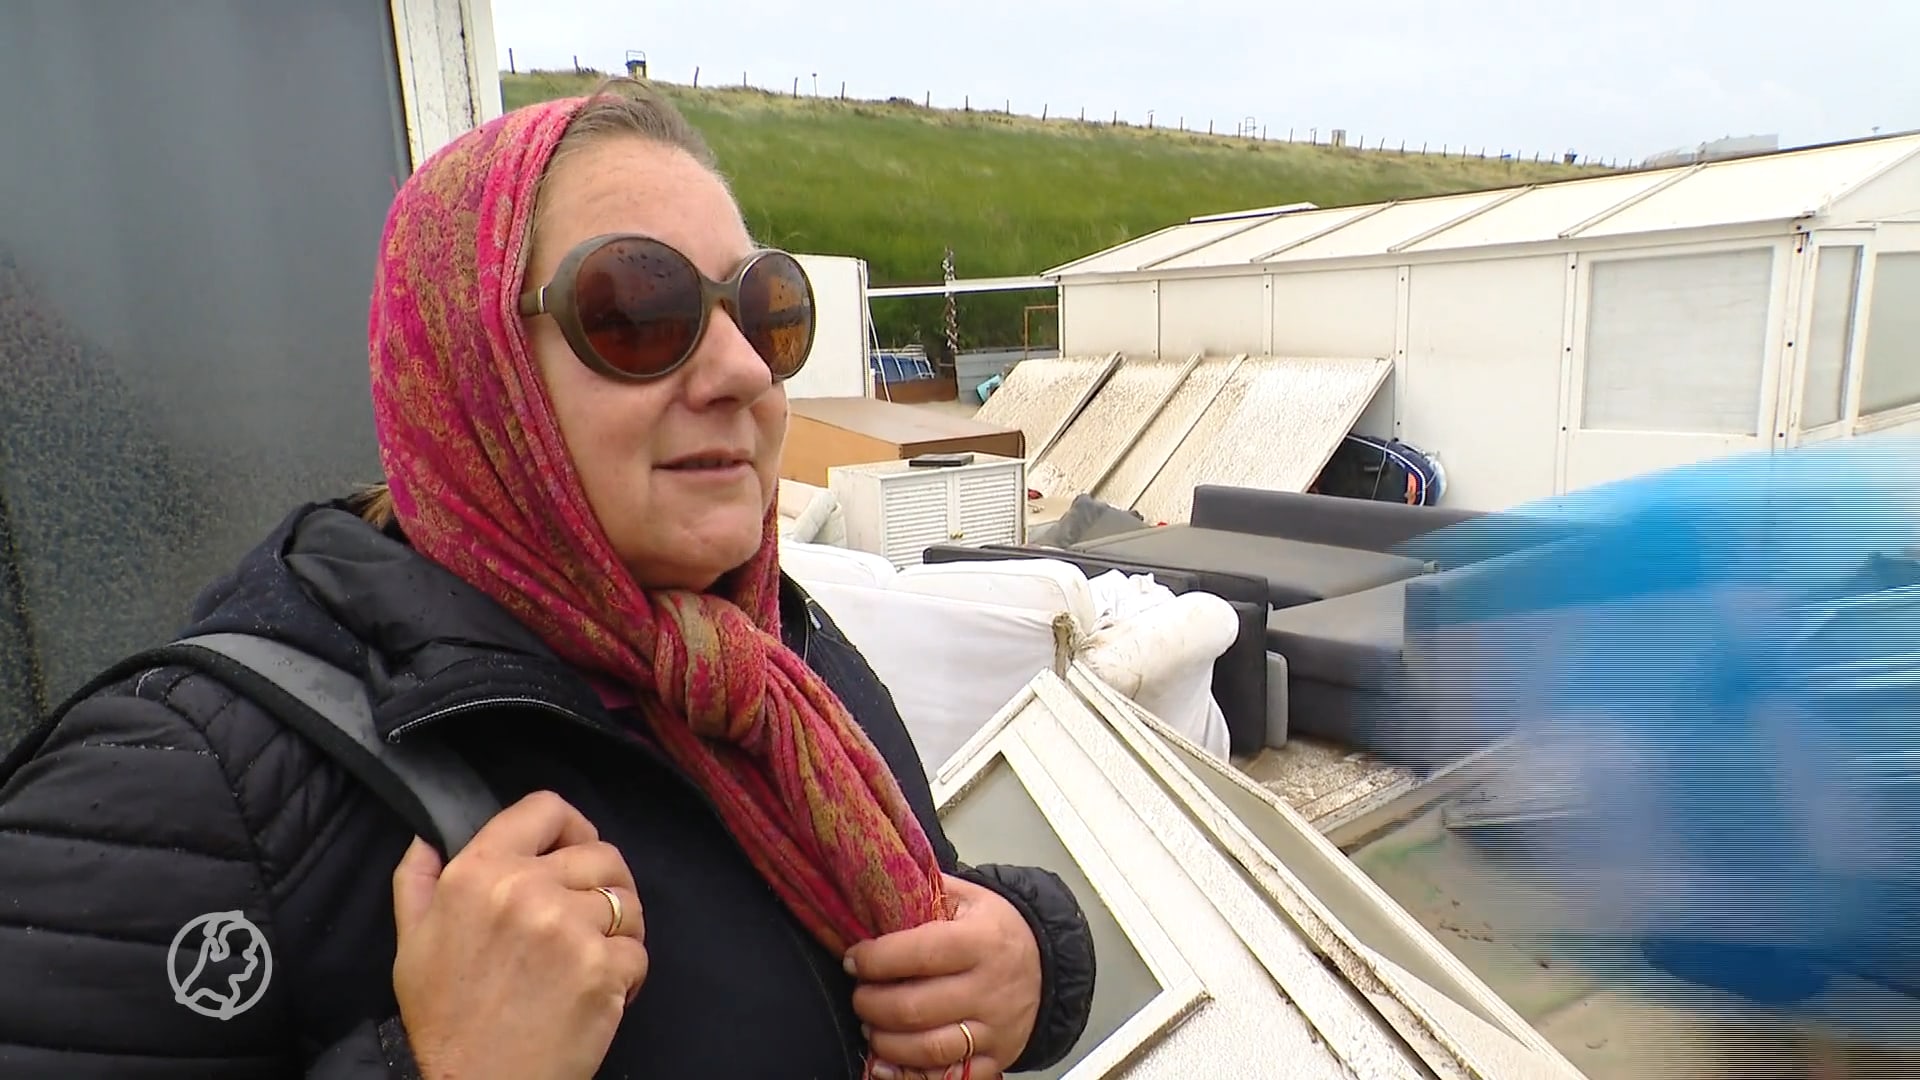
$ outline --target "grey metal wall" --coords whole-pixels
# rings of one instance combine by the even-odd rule
[[[366,388],[365,332],[372,266],[385,209],[408,167],[389,0],[0,0],[0,358],[0,749],[97,669],[176,630],[192,597],[299,501],[328,497],[378,474]]]

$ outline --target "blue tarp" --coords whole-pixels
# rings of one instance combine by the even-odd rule
[[[1792,1007],[1846,975],[1920,992],[1920,675],[1920,447],[1911,440],[1851,440],[1788,452],[1735,457],[1649,475],[1443,530],[1408,545],[1407,552],[1445,564],[1504,555],[1473,587],[1441,594],[1421,611],[1428,663],[1451,667],[1439,685],[1481,714],[1496,714],[1530,742],[1536,766],[1565,783],[1575,811],[1525,851],[1529,866],[1566,901],[1565,936],[1625,940],[1667,973],[1771,1005]]]
[[[884,382],[897,382],[930,379],[935,377],[933,366],[927,358],[893,353],[875,352],[870,355],[870,369]]]

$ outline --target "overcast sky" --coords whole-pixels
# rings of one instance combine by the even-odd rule
[[[629,0],[491,0],[501,66],[511,48],[517,68],[587,66],[616,71],[630,49],[646,51],[656,79],[739,83],[778,88],[838,93],[842,80],[853,97],[932,97],[935,104],[1003,107],[1009,97],[1016,112],[1099,116],[1171,124],[1230,129],[1252,116],[1273,136],[1344,127],[1352,138],[1551,153],[1572,149],[1600,158],[1629,159],[1726,135],[1776,134],[1789,146],[1920,127],[1920,4],[1895,0],[1399,0],[1290,5],[1268,0],[1055,0],[1051,2],[874,0],[728,0],[700,3]]]

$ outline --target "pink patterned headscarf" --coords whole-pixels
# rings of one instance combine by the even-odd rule
[[[521,108],[466,134],[424,163],[398,191],[385,228],[370,318],[372,390],[380,449],[400,525],[416,549],[507,607],[585,676],[631,689],[647,726],[669,756],[701,785],[763,876],[803,924],[837,957],[854,943],[945,916],[940,871],[934,852],[887,765],[835,695],[780,639],[777,531],[771,509],[757,555],[706,593],[642,590],[616,555],[588,502],[551,407],[519,313],[537,185],[556,145],[587,99],[575,98]]]

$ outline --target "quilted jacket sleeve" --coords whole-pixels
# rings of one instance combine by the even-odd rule
[[[1092,935],[1079,902],[1068,887],[1057,875],[1036,867],[987,865],[960,868],[960,876],[996,891],[1018,909],[1033,930],[1041,955],[1042,985],[1041,1004],[1033,1034],[1022,1057],[1006,1071],[1016,1073],[1046,1069],[1063,1060],[1079,1040],[1089,1022],[1095,986],[1096,958]]]
[[[268,884],[254,837],[281,807],[248,805],[241,780],[278,733],[272,725],[254,724],[256,745],[224,744],[242,726],[223,723],[241,703],[196,676],[151,672],[75,706],[0,791],[0,1076],[15,1078],[197,1080],[297,1077],[310,1073],[288,1019],[291,977],[272,969],[273,926]],[[397,1076],[378,1032],[369,1027],[311,1065],[312,1075],[357,1080]],[[200,698],[224,701],[218,710],[179,708],[173,697],[182,684],[200,684]]]

